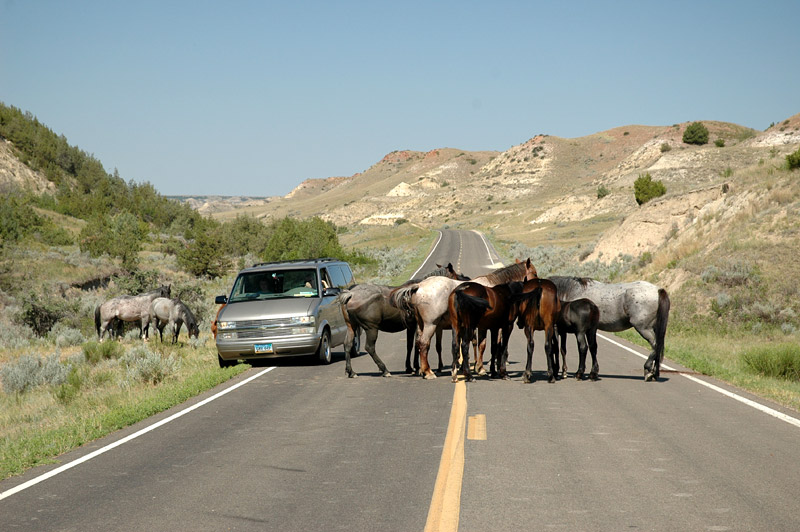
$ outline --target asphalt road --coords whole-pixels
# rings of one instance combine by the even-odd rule
[[[383,379],[367,354],[353,360],[358,379],[345,377],[343,351],[336,349],[332,366],[318,366],[303,360],[283,360],[273,367],[256,367],[234,380],[185,404],[62,457],[59,464],[41,467],[0,483],[0,530],[142,531],[147,530],[292,530],[419,531],[425,527],[454,399],[454,386],[447,377],[429,381],[404,375],[404,334],[380,334],[376,348],[395,376]],[[457,517],[459,531],[537,530],[800,530],[797,497],[800,489],[799,415],[717,382],[667,369],[658,382],[643,382],[643,350],[613,337],[599,340],[600,381],[545,381],[541,337],[534,352],[535,383],[523,385],[524,336],[518,329],[511,335],[509,382],[480,378],[466,385],[468,425],[459,505],[446,509]],[[475,232],[447,231],[420,274],[448,262],[473,277],[498,266],[496,255]],[[701,384],[706,381],[772,409],[766,412]],[[570,369],[577,367],[575,342],[568,340]],[[38,479],[77,459],[86,460],[43,480]],[[117,442],[117,446],[87,460],[91,453]],[[683,371],[677,364],[665,359],[667,366]]]

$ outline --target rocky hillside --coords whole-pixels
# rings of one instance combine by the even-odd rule
[[[284,198],[277,198],[266,208],[245,209],[256,216],[270,217],[318,215],[339,225],[368,231],[370,226],[391,225],[402,219],[423,227],[459,226],[479,229],[501,240],[516,241],[530,245],[547,244],[584,247],[583,259],[611,260],[621,254],[636,256],[659,249],[666,241],[704,215],[722,210],[730,215],[748,208],[764,184],[746,178],[760,168],[779,166],[800,144],[800,115],[796,115],[762,132],[725,122],[703,121],[710,133],[707,145],[685,145],[681,139],[688,122],[669,126],[624,126],[573,140],[540,134],[504,152],[468,152],[447,148],[426,152],[399,151],[390,153],[366,171],[350,177],[306,181]],[[666,185],[667,195],[640,206],[634,201],[633,182],[646,172]]]

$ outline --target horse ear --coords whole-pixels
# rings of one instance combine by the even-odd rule
[[[515,263],[517,263],[518,264],[522,262],[517,258],[515,258]]]

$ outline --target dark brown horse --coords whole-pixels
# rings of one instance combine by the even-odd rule
[[[561,310],[556,328],[560,341],[560,350],[562,358],[562,377],[566,378],[568,369],[566,359],[566,339],[568,333],[575,334],[579,352],[579,365],[574,377],[578,380],[584,379],[587,349],[592,355],[592,366],[589,378],[594,381],[598,379],[599,368],[597,360],[597,342],[596,338],[600,317],[599,308],[589,299],[583,298],[568,302],[561,301]]]
[[[558,371],[557,342],[555,327],[561,308],[557,289],[554,283],[547,279],[540,279],[536,278],[525,281],[513,298],[516,306],[517,324],[519,328],[524,328],[527,339],[527,362],[525,371],[523,375],[523,381],[527,383],[532,381],[532,356],[534,348],[534,330],[542,330],[545,334],[545,351],[547,362],[547,373],[549,382],[555,382]],[[505,371],[507,352],[501,359],[501,371]]]
[[[515,307],[512,301],[512,287],[519,287],[521,283],[501,284],[490,288],[471,281],[458,286],[451,294],[448,303],[448,310],[453,330],[453,377],[456,378],[456,367],[459,360],[457,346],[460,342],[462,357],[462,372],[468,380],[470,379],[468,345],[474,339],[474,330],[478,330],[479,337],[485,338],[488,332],[490,336],[491,368],[492,376],[508,377],[505,371],[498,374],[495,369],[500,367],[499,361],[502,354],[506,352],[515,317]],[[483,348],[476,353],[475,372],[483,375]]]

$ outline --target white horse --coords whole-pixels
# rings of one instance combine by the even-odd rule
[[[97,333],[101,342],[115,320],[130,322],[136,321],[140,322],[140,337],[145,338],[149,335],[149,315],[150,304],[156,297],[170,297],[171,285],[164,285],[152,291],[135,296],[125,295],[112,298],[95,308],[95,324]]]

